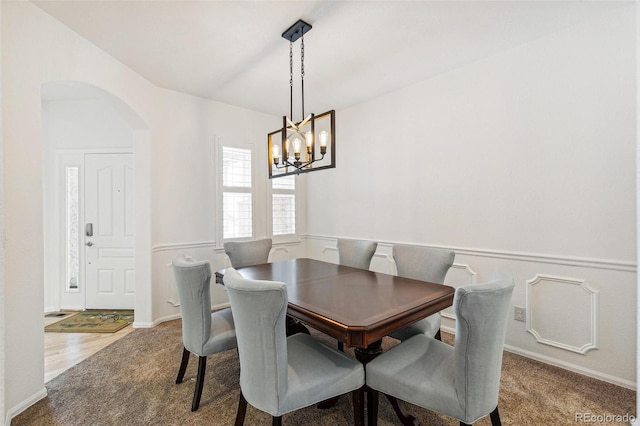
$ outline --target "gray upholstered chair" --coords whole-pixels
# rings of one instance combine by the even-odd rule
[[[339,256],[339,264],[361,269],[369,269],[372,258],[377,248],[377,242],[366,241],[362,240],[344,239],[337,239],[337,245]]]
[[[442,284],[449,269],[453,264],[455,256],[454,252],[450,250],[426,247],[403,245],[394,245],[392,249],[392,253],[397,269],[397,275],[402,277]],[[436,339],[441,340],[440,330],[441,322],[441,318],[440,313],[437,313],[406,327],[391,334],[392,337],[403,341],[416,334],[425,334]]]
[[[209,261],[191,261],[182,256],[172,260],[173,269],[179,297],[182,320],[183,356],[176,381],[177,385],[183,380],[191,352],[198,356],[199,360],[195,391],[192,403],[191,411],[196,411],[199,406],[205,376],[207,356],[237,347],[233,318],[229,308],[211,313],[210,282],[212,274]]]
[[[371,260],[375,253],[377,248],[377,242],[363,240],[347,239],[337,239],[337,245],[339,256],[339,264],[360,269],[364,269],[368,270],[370,266]],[[344,346],[342,342],[338,342],[337,345],[340,351],[344,351]]]
[[[237,268],[253,265],[268,263],[269,254],[272,247],[272,239],[262,239],[258,240],[237,242],[224,242],[224,249],[231,263],[232,267]]]
[[[498,401],[503,350],[509,307],[514,285],[513,278],[498,273],[489,282],[461,287],[456,290],[453,305],[456,321],[455,346],[451,346],[422,334],[415,335],[369,362],[366,367],[366,383],[374,392],[369,424],[376,424],[378,391],[401,400],[435,411],[459,420],[461,425],[471,424],[490,413],[493,426],[499,425]]]
[[[272,239],[261,239],[259,240],[240,242],[228,242],[224,243],[224,248],[233,268],[240,268],[246,266],[268,263],[269,254],[272,247]],[[291,335],[299,332],[310,334],[309,330],[303,324],[291,317],[287,317],[286,330],[287,328],[287,335]]]
[[[307,334],[299,333],[287,338],[285,334],[285,316],[288,302],[286,285],[280,282],[248,280],[233,268],[227,268],[224,275],[224,283],[228,293],[236,326],[240,364],[240,384],[241,392],[235,426],[243,425],[248,401],[253,407],[272,415],[274,425],[281,425],[281,416],[285,414],[349,392],[353,393],[355,425],[363,425],[364,368],[359,362],[317,341]]]

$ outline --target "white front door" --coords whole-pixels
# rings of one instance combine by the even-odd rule
[[[85,159],[85,226],[84,230],[85,255],[86,309],[134,309],[135,274],[134,251],[134,171],[132,154],[86,154]]]

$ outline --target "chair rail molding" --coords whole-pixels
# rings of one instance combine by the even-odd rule
[[[415,245],[452,250],[458,255],[467,255],[471,256],[493,258],[525,262],[572,266],[605,270],[610,270],[633,273],[637,272],[637,262],[612,259],[589,258],[574,256],[553,255],[537,253],[526,253],[522,252],[476,248],[450,246],[427,244],[419,244],[408,242],[400,242],[378,241],[378,248],[390,247],[396,244],[402,244]],[[334,242],[340,237],[333,237],[321,235],[301,235],[301,239],[321,241],[330,241]],[[323,251],[334,249],[327,245]]]
[[[590,287],[583,279],[570,278],[541,274],[537,274],[534,278],[526,281],[526,303],[527,309],[526,330],[534,336],[539,343],[555,347],[584,355],[589,351],[597,348],[599,292]],[[562,323],[562,327],[557,326]]]
[[[202,248],[216,247],[216,241],[201,241],[199,242],[194,242],[172,243],[160,244],[152,246],[151,250],[153,254],[154,253],[162,251],[181,250],[189,249]]]

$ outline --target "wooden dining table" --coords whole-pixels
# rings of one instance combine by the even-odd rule
[[[288,302],[287,315],[296,319],[324,333],[353,348],[357,359],[365,364],[381,353],[382,337],[440,311],[452,305],[455,289],[450,286],[411,279],[305,258],[300,258],[237,268],[246,279],[284,282],[287,286]],[[393,400],[395,412],[404,424],[412,424],[414,420]],[[224,269],[216,272],[216,282],[223,283]]]

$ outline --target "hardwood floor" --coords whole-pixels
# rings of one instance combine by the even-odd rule
[[[44,381],[46,383],[71,367],[85,359],[133,331],[132,325],[130,325],[114,333],[71,333],[45,332],[44,351],[45,376]],[[45,315],[45,326],[63,319],[73,313],[69,313],[63,316],[56,316],[54,317]]]

